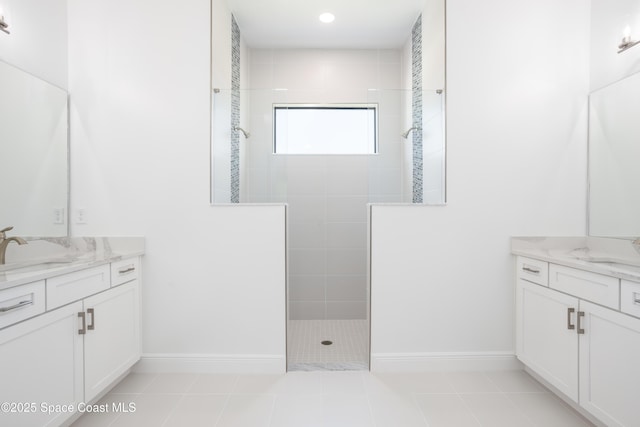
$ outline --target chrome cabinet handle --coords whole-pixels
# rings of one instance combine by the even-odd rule
[[[522,270],[525,271],[535,274],[540,274],[540,270],[525,266],[523,266]]]
[[[78,330],[78,334],[82,335],[86,334],[86,322],[85,313],[83,312],[79,312],[78,314],[78,318],[80,318],[82,323],[81,322],[82,325],[80,329]]]
[[[21,308],[22,307],[33,304],[33,300],[25,300],[18,302],[18,303],[11,306],[5,307],[1,307],[0,309],[0,313],[4,313],[10,311]]]
[[[585,314],[586,313],[582,311],[578,311],[578,318],[577,325],[578,329],[577,330],[577,334],[585,334],[585,330],[582,327],[582,320]]]
[[[571,321],[572,314],[575,313],[575,309],[573,308],[568,308],[567,311],[567,327],[569,330],[573,330],[575,329],[575,325],[572,324]]]
[[[94,330],[95,328],[95,313],[93,308],[88,308],[87,311],[87,315],[90,315],[91,317],[91,321],[88,325],[87,328],[87,330]]]
[[[135,266],[131,265],[132,266],[128,266],[119,270],[118,272],[120,275],[135,271]]]

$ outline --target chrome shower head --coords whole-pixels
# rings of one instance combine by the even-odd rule
[[[414,126],[410,128],[405,132],[400,135],[407,140],[409,133],[413,130],[420,130],[421,128],[416,126]]]
[[[242,132],[242,133],[247,140],[249,138],[251,134],[247,131],[246,131],[242,128],[237,126],[232,130],[237,131]]]

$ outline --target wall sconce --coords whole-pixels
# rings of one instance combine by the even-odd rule
[[[634,46],[640,43],[640,40],[636,41],[632,41],[630,36],[631,30],[629,26],[626,26],[623,34],[623,38],[618,48],[619,48],[618,53],[621,53]]]
[[[5,21],[1,10],[0,12],[0,31],[2,31],[6,33],[6,34],[10,34],[10,33],[7,29],[9,26]]]

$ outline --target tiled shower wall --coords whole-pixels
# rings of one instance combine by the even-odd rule
[[[289,206],[289,306],[291,319],[365,319],[367,315],[367,202],[402,202],[403,185],[401,173],[403,166],[401,127],[401,50],[283,50],[252,49],[250,55],[250,128],[252,135],[246,147],[246,202],[287,202]],[[379,103],[379,155],[339,155],[276,156],[272,154],[272,136],[271,110],[273,102],[290,103]]]
[[[240,126],[241,88],[241,39],[240,30],[233,14],[230,20],[232,20],[231,27],[232,31],[231,40],[231,105],[231,121],[230,126],[231,132],[230,151],[230,203],[239,203],[240,199],[240,135],[236,128]]]
[[[244,151],[246,140],[236,131],[231,130],[236,126],[246,127],[247,123],[248,100],[246,88],[248,87],[248,50],[233,16],[226,8],[224,0],[216,0],[212,36],[212,72],[212,130],[212,190],[211,201],[217,204],[237,203],[244,191]]]
[[[423,140],[422,107],[423,100],[422,93],[422,16],[419,16],[412,29],[412,122],[412,126],[418,128],[413,130],[412,135],[413,151],[413,203],[423,203]]]

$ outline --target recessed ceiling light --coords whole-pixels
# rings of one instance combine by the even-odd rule
[[[335,20],[335,16],[331,13],[326,12],[328,13],[323,13],[319,16],[319,20],[324,23],[330,23],[334,21]]]

